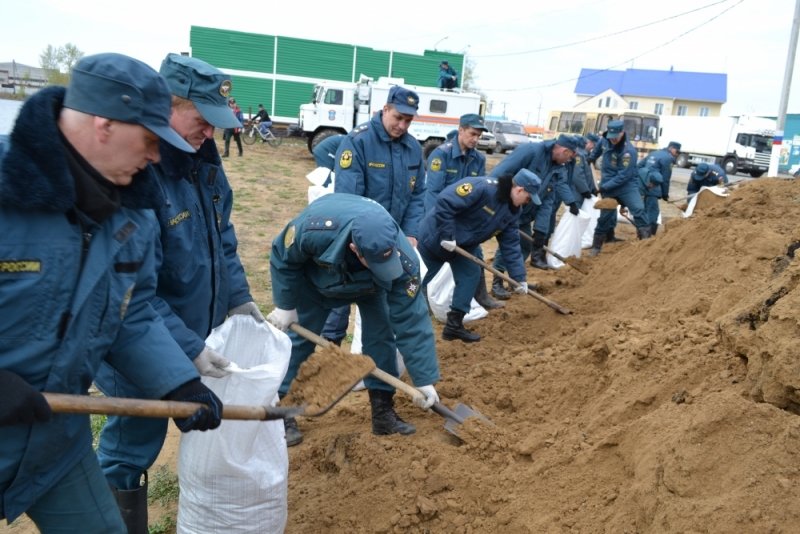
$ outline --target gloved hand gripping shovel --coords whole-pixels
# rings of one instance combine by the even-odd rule
[[[470,260],[507,282],[516,289],[521,284],[504,273],[494,268],[482,260],[471,254],[460,247],[456,246],[454,251],[460,255]],[[567,315],[573,312],[568,309],[532,290],[528,289],[527,293],[531,296],[544,303],[559,313]]]
[[[445,419],[444,429],[463,440],[463,434],[459,435],[459,427],[465,420],[471,417],[476,417],[484,421],[491,423],[488,419],[479,412],[468,406],[459,403],[453,411],[439,401],[431,406],[432,411]],[[412,399],[422,397],[423,393],[392,375],[380,369],[374,367],[368,374],[375,378],[384,382],[409,395]],[[335,345],[318,335],[294,322],[289,328],[294,332],[304,338],[326,348],[332,348],[339,349]],[[356,355],[344,355],[349,359]]]

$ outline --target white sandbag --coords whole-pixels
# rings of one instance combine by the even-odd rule
[[[177,534],[282,533],[286,525],[288,500],[288,458],[283,421],[246,421],[224,420],[215,431],[182,433],[179,451],[178,470],[180,492],[177,523]],[[236,364],[237,371],[222,379],[203,377],[202,381],[220,397],[224,404],[257,405],[275,405],[278,400],[277,391],[287,370],[291,351],[289,336],[266,323],[258,323],[250,316],[234,315],[210,334],[206,344]]]
[[[316,168],[307,174],[306,177],[312,184],[318,186],[322,186],[328,178],[332,171],[326,167],[321,166]]]
[[[356,306],[355,323],[353,335],[353,340],[351,344],[351,353],[356,354],[362,354],[363,346],[361,338],[362,334],[361,317],[359,308]],[[398,371],[398,376],[402,377],[406,370],[404,362],[403,356],[399,350],[396,350],[396,363]],[[353,387],[353,391],[359,391],[365,389],[365,386],[363,380]]]
[[[718,186],[710,186],[712,187],[702,186],[698,193],[692,196],[689,200],[687,208],[683,213],[683,218],[689,217],[693,214],[698,198],[703,191],[708,191],[716,196],[725,197],[729,196],[729,192],[726,187]]]
[[[440,270],[428,284],[427,289],[428,303],[435,318],[441,322],[446,322],[446,316],[450,309],[455,285],[450,264],[445,262]],[[464,317],[463,322],[465,323],[481,319],[487,317],[489,313],[473,298],[470,304],[470,311]]]
[[[584,199],[581,209],[582,212],[589,214],[589,222],[581,238],[581,248],[589,248],[592,246],[594,233],[600,213],[599,209],[594,208],[594,204],[598,201],[598,197],[594,195],[588,199]]]
[[[308,191],[308,204],[311,204],[315,200],[320,197],[334,192],[334,180],[335,173],[325,167],[318,167],[306,175],[307,179],[314,185],[309,186]],[[323,187],[323,185],[330,175],[331,181],[327,186]]]
[[[579,215],[574,215],[566,210],[562,215],[550,241],[550,247],[553,251],[566,258],[571,256],[580,257],[582,246],[582,238],[591,219],[591,215],[579,209]],[[548,252],[546,256],[547,262],[550,267],[558,269],[562,267],[564,263]]]

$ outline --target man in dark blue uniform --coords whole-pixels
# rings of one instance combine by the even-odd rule
[[[639,191],[636,167],[638,152],[627,139],[623,120],[613,120],[608,123],[607,131],[589,156],[589,162],[594,163],[597,159],[602,158],[599,191],[604,198],[614,198],[620,204],[629,210],[634,219],[639,239],[645,239],[651,236],[649,221],[645,218],[644,207]],[[590,255],[595,256],[599,254],[608,233],[613,231],[617,222],[617,209],[602,209],[595,230]]]
[[[456,182],[469,177],[484,176],[486,159],[484,155],[475,148],[482,132],[487,131],[482,118],[476,114],[465,114],[460,118],[459,127],[456,135],[432,151],[427,162],[425,203],[426,211],[432,209],[436,202],[438,194],[446,187]],[[481,271],[481,278],[476,290],[475,299],[482,306],[487,309],[498,309],[504,305],[490,297],[486,288],[485,272]],[[478,249],[481,259],[483,253]]]
[[[549,269],[546,261],[544,247],[551,232],[551,215],[556,208],[557,199],[568,205],[571,213],[576,216],[580,210],[579,201],[580,197],[575,195],[569,183],[569,171],[567,164],[575,157],[577,146],[575,138],[562,133],[557,139],[536,143],[522,144],[493,169],[491,176],[513,175],[521,169],[527,168],[543,181],[540,192],[541,206],[535,206],[532,214],[533,226],[533,242],[531,252],[531,265],[540,269]],[[495,256],[495,269],[504,270],[503,252]],[[502,280],[496,278],[492,284],[495,292],[502,288]],[[527,225],[520,230],[530,235],[530,229]],[[524,223],[525,214],[520,216]]]
[[[505,175],[495,179],[484,177],[466,179],[448,186],[438,197],[435,206],[427,212],[422,224],[421,239],[417,248],[428,269],[422,285],[426,287],[446,261],[451,265],[455,286],[451,306],[441,337],[446,340],[460,339],[465,342],[477,342],[481,336],[464,328],[463,319],[470,309],[470,303],[480,279],[481,267],[469,259],[454,252],[456,245],[476,256],[481,243],[495,236],[507,260],[510,276],[520,284],[514,291],[527,294],[526,271],[519,244],[518,219],[521,207],[531,202],[541,204],[538,194],[541,189],[541,182],[537,176],[526,169],[521,169],[515,176]]]
[[[161,162],[155,167],[166,202],[155,211],[160,226],[158,284],[153,306],[164,319],[173,337],[203,375],[221,377],[229,361],[205,345],[205,338],[231,314],[247,314],[259,321],[265,321],[253,299],[237,252],[238,242],[230,218],[233,202],[233,193],[226,177],[213,136],[214,128],[234,128],[241,125],[225,99],[231,87],[230,77],[200,59],[170,53],[162,62],[160,72],[165,78],[172,94],[171,126],[198,152],[189,155],[163,142],[160,146]],[[144,474],[157,458],[167,433],[167,421],[162,419],[111,416],[102,431],[98,449],[98,459],[123,511],[128,511],[126,519],[132,532],[147,524],[147,485],[141,483]],[[141,391],[108,365],[102,367],[96,381],[99,389],[109,396],[141,398]]]
[[[360,196],[335,193],[318,198],[285,227],[273,242],[270,258],[270,269],[275,309],[267,316],[270,322],[285,332],[294,321],[316,333],[321,331],[330,310],[343,305],[357,304],[361,310],[363,323],[363,352],[372,357],[378,368],[398,377],[396,351],[400,350],[413,383],[426,397],[421,407],[427,409],[439,400],[434,385],[440,379],[432,326],[424,298],[419,294],[420,282],[419,261],[411,245],[394,219],[378,203]],[[372,432],[377,435],[415,433],[415,427],[403,421],[394,411],[392,386],[368,376],[364,381],[368,390],[372,412]],[[290,331],[292,351],[289,367],[279,391],[281,398],[287,394],[300,365],[313,353],[315,345],[310,341]],[[298,443],[303,437],[294,423],[290,428],[299,435]]]
[[[640,193],[643,198],[645,215],[649,222],[652,235],[656,235],[658,227],[658,219],[660,212],[658,200],[668,201],[672,168],[676,158],[680,151],[681,144],[672,140],[667,147],[654,151],[637,163]]]
[[[323,167],[333,171],[335,167],[336,160],[336,156],[339,147],[345,136],[342,134],[336,134],[325,138],[316,145],[312,152],[313,156],[318,167]],[[322,184],[325,188],[331,183],[331,176],[329,172],[328,179]]]
[[[703,186],[707,187],[720,186],[728,183],[728,179],[727,175],[722,167],[716,164],[700,163],[692,173],[687,184],[687,194],[690,196],[695,195]]]
[[[452,90],[458,86],[458,80],[457,73],[449,64],[448,60],[441,60],[439,67],[439,72],[438,87],[443,90]]]
[[[374,200],[384,207],[400,226],[412,246],[416,246],[416,239],[419,223],[424,213],[424,163],[419,142],[407,132],[417,113],[419,98],[416,93],[400,86],[393,86],[388,93],[387,101],[382,110],[373,116],[370,121],[357,127],[342,140],[337,155],[334,192],[360,195]],[[324,337],[340,345],[345,336],[350,314],[350,306],[344,306],[332,311],[324,330]]]

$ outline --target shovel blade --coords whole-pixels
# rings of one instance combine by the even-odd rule
[[[443,410],[434,410],[445,418],[445,422],[444,429],[448,432],[463,440],[458,431],[462,423],[467,419],[471,417],[476,417],[491,424],[489,419],[478,411],[465,404],[458,403],[453,411],[442,406]]]

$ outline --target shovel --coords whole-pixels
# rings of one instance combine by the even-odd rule
[[[43,394],[54,413],[91,414],[163,418],[188,418],[205,405],[200,403],[143,399],[108,397],[102,397],[44,392]],[[309,416],[302,406],[282,407],[251,405],[223,405],[222,418],[232,420],[273,420],[289,418],[301,415]]]
[[[507,282],[516,289],[521,284],[504,273],[494,268],[482,260],[471,254],[460,247],[455,246],[454,251],[460,255],[470,260]],[[544,303],[561,314],[569,315],[573,312],[568,309],[532,290],[528,289],[527,293],[531,296]]]
[[[467,405],[459,404],[452,410],[438,401],[431,407],[432,411],[445,419],[445,430],[463,440],[463,436],[459,436],[458,428],[468,417],[477,417],[485,421],[490,422],[487,418]],[[420,399],[425,396],[420,391],[390,374],[378,368],[374,368],[369,375],[388,384],[405,393],[413,399]],[[335,347],[332,343],[297,323],[291,323],[290,329],[302,337],[318,345],[326,348]]]
[[[587,271],[581,266],[577,264],[577,259],[572,257],[566,258],[562,256],[553,250],[546,246],[543,246],[544,250],[562,262],[572,267],[584,275],[588,275],[588,271]],[[520,236],[533,243],[533,238],[524,232],[520,230]]]

